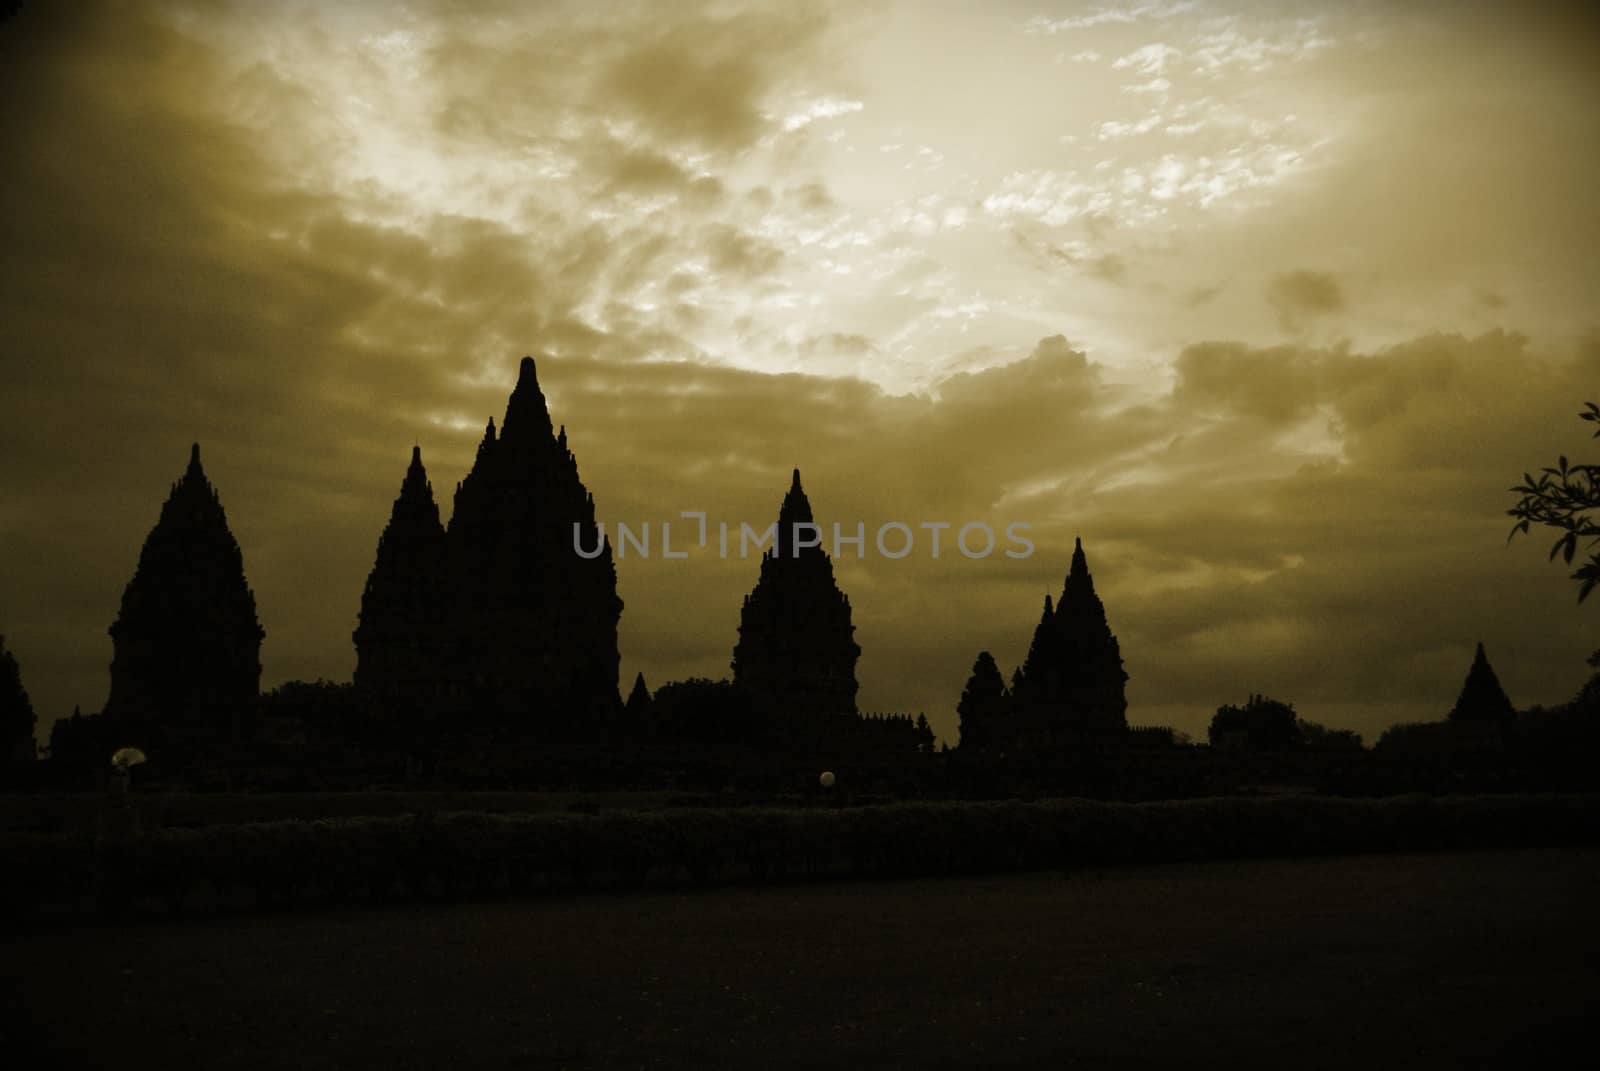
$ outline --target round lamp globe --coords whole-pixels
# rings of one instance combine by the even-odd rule
[[[825,771],[820,774],[819,781],[820,785],[824,788],[831,788],[835,783],[835,775],[830,771]]]

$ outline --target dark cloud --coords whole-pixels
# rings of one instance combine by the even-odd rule
[[[1177,382],[1173,400],[1192,414],[1212,414],[1258,417],[1278,424],[1300,418],[1318,398],[1317,366],[1293,346],[1260,350],[1240,343],[1209,342],[1185,346],[1176,363]]]
[[[1266,295],[1285,330],[1298,331],[1313,319],[1342,312],[1346,307],[1343,289],[1336,276],[1328,272],[1296,270],[1273,276],[1267,285]]]

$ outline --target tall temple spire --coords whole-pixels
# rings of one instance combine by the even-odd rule
[[[414,445],[410,462],[379,543],[375,563],[364,588],[357,627],[353,634],[357,652],[355,684],[390,708],[436,699],[445,639],[442,628],[444,596],[443,559],[444,531],[418,445]]]
[[[420,496],[425,495],[428,501],[432,502],[432,489],[421,456],[420,445],[414,445],[410,463],[402,487],[402,495]]]
[[[1064,589],[1074,586],[1074,580],[1081,587],[1092,593],[1093,589],[1093,582],[1082,545],[1081,538],[1075,538],[1075,548],[1071,559],[1068,576],[1064,585]]]
[[[354,636],[358,650],[358,681],[392,707],[413,697],[453,715],[489,720],[528,739],[545,739],[619,708],[617,623],[622,609],[610,547],[598,539],[594,500],[579,478],[575,458],[553,430],[532,357],[522,359],[500,428],[489,418],[469,473],[456,485],[451,522],[443,527],[417,448],[381,539]],[[598,547],[601,553],[585,559],[575,549]]]
[[[797,467],[793,472],[792,481],[780,507],[777,529],[773,552],[782,557],[794,557],[796,553],[795,525],[813,524],[814,520],[811,506],[801,484],[800,473]],[[806,543],[813,542],[812,537],[806,536]],[[821,553],[819,548],[814,553]]]
[[[536,364],[531,355],[521,358],[518,380],[508,402],[501,437],[536,442],[547,442],[552,435],[553,429],[545,398],[538,382]]]
[[[480,710],[538,718],[541,731],[558,731],[561,722],[614,711],[619,704],[617,626],[622,608],[610,546],[599,539],[593,498],[580,479],[575,458],[556,435],[531,357],[524,357],[497,438],[491,420],[471,470],[457,488],[446,540],[450,629],[459,641],[452,686],[463,701]],[[602,546],[596,557],[582,558],[574,548]]]
[[[1103,603],[1096,593],[1080,538],[1076,539],[1069,569],[1059,599],[1052,605],[1048,597],[1024,663],[1016,677],[1014,690],[1020,730],[1031,734],[1036,746],[1053,746],[1088,733],[1118,732],[1126,729],[1125,673],[1118,643],[1108,624]]]
[[[849,601],[837,586],[828,554],[807,537],[804,547],[794,539],[794,525],[815,523],[797,468],[780,508],[774,548],[763,555],[758,581],[742,605],[738,639],[732,661],[735,682],[763,695],[780,714],[855,713],[857,685],[854,669],[861,650],[854,640]]]
[[[117,619],[110,628],[114,648],[110,695],[104,709],[109,723],[130,743],[175,735],[225,736],[240,733],[252,713],[259,689],[261,630],[238,544],[230,532],[220,498],[201,469],[199,444],[193,444],[186,472],[173,488],[141,550],[137,568],[125,590]]]

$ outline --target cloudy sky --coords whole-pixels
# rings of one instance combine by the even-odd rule
[[[1596,449],[1575,413],[1600,391],[1600,21],[1579,6],[1113,0],[1107,3],[178,3],[27,6],[1,27],[0,353],[0,624],[44,722],[105,701],[112,620],[144,537],[197,439],[241,546],[266,633],[263,683],[350,676],[359,593],[414,442],[420,443],[445,514],[487,417],[501,414],[521,355],[531,354],[604,520],[659,523],[692,509],[735,524],[771,521],[796,464],[822,523],[1028,522],[1038,551],[1030,559],[845,556],[837,571],[855,610],[864,709],[922,711],[952,739],[955,701],[977,651],[989,648],[1009,673],[1081,533],[1129,669],[1130,720],[1200,732],[1216,705],[1264,691],[1327,723],[1362,730],[1444,715],[1481,637],[1514,702],[1560,702],[1578,688],[1600,621],[1537,538],[1507,544],[1509,488],[1526,468]],[[724,675],[756,563],[707,554],[619,562],[624,681]]]

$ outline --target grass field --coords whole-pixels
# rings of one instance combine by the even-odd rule
[[[1157,865],[990,878],[807,884],[253,915],[121,927],[90,926],[4,938],[3,1048],[27,1057],[17,1067],[379,1068],[1026,1067],[1455,1067],[1553,1064],[1558,1042],[1583,1036],[1600,1000],[1600,931],[1593,925],[1600,850],[1569,849]]]

